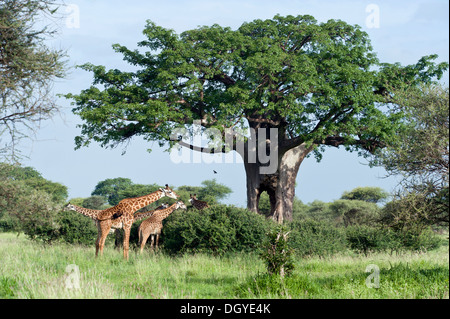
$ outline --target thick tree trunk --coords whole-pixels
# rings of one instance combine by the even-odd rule
[[[281,224],[286,220],[288,221],[292,220],[292,214],[293,202],[295,195],[295,182],[300,165],[306,156],[312,149],[312,147],[308,148],[303,144],[278,155],[278,170],[273,174],[261,174],[260,169],[262,165],[258,161],[255,163],[249,163],[245,160],[245,166],[247,181],[247,208],[252,211],[259,213],[258,206],[261,193],[266,191],[269,196],[271,207],[270,213],[268,217]]]

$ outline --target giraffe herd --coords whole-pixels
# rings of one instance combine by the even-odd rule
[[[178,201],[172,205],[162,204],[153,211],[135,213],[140,209],[166,196],[175,199],[179,197],[166,183],[165,188],[161,188],[150,194],[134,198],[129,198],[121,200],[117,205],[103,210],[96,210],[84,208],[70,203],[66,205],[64,211],[72,210],[88,217],[94,220],[97,226],[98,232],[95,256],[102,255],[104,246],[108,233],[120,229],[124,229],[123,248],[123,256],[128,261],[130,231],[133,223],[140,220],[145,219],[138,228],[140,252],[142,252],[149,237],[152,250],[155,243],[156,250],[163,225],[161,222],[177,209],[188,209],[182,201]],[[207,203],[196,199],[196,194],[191,194],[189,202],[196,208],[201,210],[210,206]]]

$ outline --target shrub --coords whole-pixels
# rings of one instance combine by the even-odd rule
[[[417,251],[425,251],[435,249],[441,246],[442,242],[438,235],[437,235],[430,229],[426,229],[420,232],[412,231],[412,230],[400,232],[395,232],[395,238],[401,247],[408,250]]]
[[[380,208],[375,204],[370,202],[359,200],[354,200],[340,199],[342,200],[337,200],[329,204],[329,208],[332,213],[332,215],[337,226],[345,225],[345,227],[353,225],[375,225],[379,218],[380,212]]]
[[[351,249],[366,255],[371,252],[382,251],[390,251],[390,252],[406,250],[419,251],[428,250],[438,248],[441,244],[439,237],[430,230],[428,231],[417,232],[412,230],[404,231],[396,231],[389,228],[385,228],[362,226],[354,226],[346,228],[347,239]]]
[[[93,220],[87,217],[75,212],[71,211],[64,211],[60,213],[59,225],[60,223],[60,239],[68,243],[73,244],[77,244],[92,245],[97,237],[97,228]]]
[[[192,251],[197,252],[210,252],[220,255],[229,251],[248,251],[253,250],[259,247],[263,240],[271,222],[266,220],[261,216],[245,209],[224,205],[217,205],[201,211],[190,209],[184,212],[176,212],[167,218],[163,228],[164,248],[171,253],[180,253]]]
[[[296,254],[302,257],[309,256],[325,256],[346,250],[347,246],[345,234],[343,230],[335,227],[329,223],[316,221],[308,219],[300,221],[295,221],[287,225],[292,232],[289,236],[289,245],[294,249]]]
[[[20,230],[29,238],[33,240],[40,240],[46,243],[50,243],[59,237],[60,226],[58,222],[58,217],[59,205],[51,200],[51,195],[45,192],[24,187],[24,193],[21,194],[22,200],[19,205],[16,206],[17,211],[10,212],[10,216],[17,220],[20,226]]]
[[[346,231],[347,240],[351,249],[357,252],[362,253],[366,255],[371,252],[378,251],[386,250],[393,247],[394,239],[391,232],[385,229],[380,229],[373,227],[364,226],[358,225],[360,226],[352,226],[347,228]]]
[[[269,232],[262,249],[261,256],[264,260],[266,264],[269,275],[277,275],[283,278],[286,274],[286,276],[290,276],[294,269],[294,264],[292,258],[292,249],[288,245],[288,236],[289,234],[284,227],[278,227],[273,229]]]

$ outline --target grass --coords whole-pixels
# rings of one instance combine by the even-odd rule
[[[174,257],[161,253],[153,254],[147,251],[142,255],[131,253],[129,262],[123,261],[121,252],[106,246],[103,257],[94,259],[94,247],[59,244],[47,246],[7,233],[0,233],[0,298],[176,298],[322,298],[389,298],[448,298],[449,262],[448,245],[438,250],[425,253],[408,253],[392,256],[388,254],[374,254],[367,257],[350,253],[325,258],[296,259],[294,275],[283,280],[266,275],[264,264],[256,254],[232,254],[222,257],[215,257],[204,254],[186,255]],[[380,288],[368,288],[366,284],[367,277],[371,274],[364,271],[369,264],[377,265],[380,271]],[[68,288],[78,273],[80,289]],[[70,265],[77,265],[79,272],[74,272]]]

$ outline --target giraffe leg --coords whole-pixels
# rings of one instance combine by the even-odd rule
[[[151,234],[150,237],[150,249],[152,253],[154,249],[154,238],[155,240],[154,234]]]
[[[128,261],[129,254],[128,256],[129,250],[129,241],[131,226],[129,227],[124,228],[124,235],[123,246],[123,250],[124,258]]]
[[[142,240],[140,244],[140,249],[141,253],[143,252],[144,248],[149,236],[150,235],[144,232],[142,232],[142,238],[141,238]]]
[[[123,231],[122,229],[118,228],[119,229],[115,229],[115,249],[120,249],[122,233]]]
[[[138,228],[138,246],[141,247],[142,233],[142,229],[140,228]],[[141,252],[142,254],[142,250],[141,248]]]
[[[99,247],[100,255],[101,257],[103,254],[103,250],[107,236],[111,228],[111,222],[108,220],[100,224],[101,236],[99,243]]]
[[[95,242],[96,248],[95,257],[98,257],[98,254],[100,246],[101,234],[101,229],[99,224],[97,224],[98,231],[98,235],[97,237],[96,244]]]
[[[156,235],[155,246],[155,250],[158,251],[159,250],[158,245],[159,241],[159,237],[160,237],[159,233],[157,234]]]

